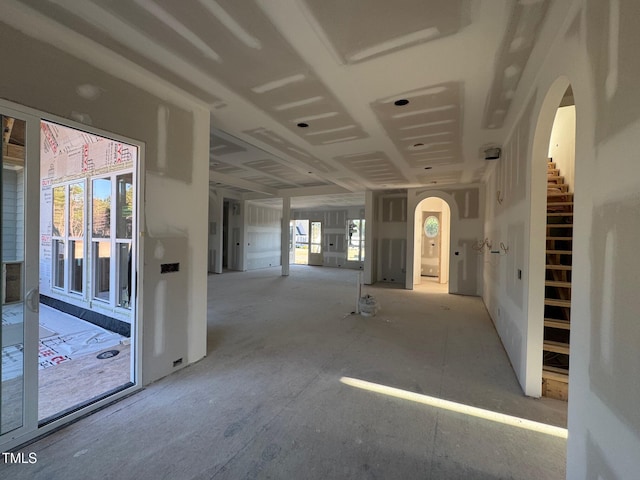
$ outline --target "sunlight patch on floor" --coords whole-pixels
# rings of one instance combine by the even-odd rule
[[[567,439],[567,429],[487,410],[426,395],[416,393],[363,380],[347,377],[341,377],[340,382],[349,386],[389,396],[422,404],[495,422],[515,427],[529,430]]]

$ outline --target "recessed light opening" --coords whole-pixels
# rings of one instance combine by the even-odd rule
[[[301,128],[305,128],[309,127],[309,124],[304,122],[301,122],[296,125]]]
[[[429,170],[433,168],[434,167],[428,166],[423,168],[426,170]]]
[[[403,106],[408,104],[409,102],[409,100],[407,99],[400,99],[398,100],[397,100],[393,103],[397,106]]]

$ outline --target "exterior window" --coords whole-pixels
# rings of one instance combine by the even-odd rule
[[[111,202],[112,198],[111,179],[107,178],[101,178],[92,180],[92,210],[93,262],[93,294],[94,298],[108,302],[110,301],[111,265]]]
[[[364,261],[365,253],[365,219],[349,219],[347,222],[347,261]]]
[[[84,254],[84,242],[81,240],[71,240],[70,243],[71,260],[70,283],[70,290],[76,293],[83,293],[83,276]]]
[[[118,176],[116,181],[117,185],[117,211],[116,220],[117,224],[116,229],[117,230],[116,235],[118,239],[132,239],[133,198],[133,176],[131,172],[127,174]]]
[[[65,283],[64,279],[66,254],[65,249],[65,244],[64,240],[58,239],[53,239],[53,286],[59,288],[65,288]]]
[[[131,282],[131,251],[133,232],[133,201],[134,197],[133,174],[129,173],[117,176],[116,181],[116,219],[117,279],[116,304],[121,307],[126,308],[130,308]]]
[[[69,289],[73,292],[82,294],[84,290],[83,285],[84,273],[84,244],[85,222],[85,187],[84,183],[74,183],[69,185],[69,234],[70,260],[70,269],[69,276],[70,282]]]
[[[93,243],[94,285],[94,298],[108,302],[110,297],[110,274],[111,252],[111,243],[108,241],[99,241]]]
[[[117,255],[118,275],[117,305],[124,308],[130,308],[131,283],[131,275],[132,271],[131,266],[131,244],[125,243],[118,243]]]
[[[53,230],[52,235],[55,237],[64,237],[66,232],[65,212],[66,202],[66,186],[53,187]]]
[[[83,183],[69,184],[69,225],[70,229],[69,234],[70,237],[83,239],[84,235],[85,217],[84,213],[85,195],[85,188]]]
[[[111,229],[111,180],[102,178],[93,180],[93,190],[92,209],[93,213],[92,222],[92,233],[94,238],[109,238]]]
[[[425,235],[429,238],[433,238],[437,236],[439,232],[439,227],[440,227],[438,219],[436,216],[428,216],[425,221],[424,225],[424,229]]]
[[[53,187],[52,243],[53,265],[52,286],[58,288],[76,293],[83,293],[84,263],[85,209],[85,182],[77,182]]]
[[[66,225],[65,217],[66,207],[66,186],[56,186],[52,189],[53,195],[52,240],[53,271],[52,280],[52,285],[57,288],[65,289],[65,267],[66,253],[65,249]]]
[[[84,180],[52,187],[52,248],[53,260],[51,285],[66,292],[86,296],[123,308],[130,308],[132,290],[131,279],[131,269],[134,225],[135,195],[132,171],[93,179],[87,184]]]

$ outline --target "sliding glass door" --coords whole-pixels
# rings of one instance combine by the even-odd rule
[[[139,245],[138,212],[139,185],[137,178],[141,147],[129,141],[117,140],[97,133],[42,119],[38,112],[0,100],[0,118],[2,122],[1,179],[1,246],[2,270],[0,304],[2,319],[0,334],[2,357],[0,368],[0,451],[6,451],[139,387],[138,337],[137,270]]]
[[[38,164],[27,161],[27,151],[31,148],[38,148],[38,120],[7,108],[0,108],[0,118],[2,123],[1,176],[2,207],[1,212],[1,243],[2,273],[1,306],[2,322],[0,332],[2,348],[2,360],[0,364],[0,441],[21,436],[37,427],[35,416],[29,414],[35,410],[37,383],[38,276],[38,256],[31,254],[37,246],[38,230],[38,195],[29,197],[27,193],[32,188],[37,188],[38,176]]]

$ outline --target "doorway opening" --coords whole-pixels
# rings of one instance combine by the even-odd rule
[[[135,305],[136,279],[135,272],[137,245],[137,172],[139,150],[137,146],[44,120],[40,124],[40,231],[39,254],[40,279],[39,286],[38,423],[45,424],[135,383],[132,360],[135,356],[132,339],[136,324]]]
[[[225,269],[229,268],[229,215],[229,201],[225,200],[223,203],[223,210],[222,233],[222,268]]]
[[[322,227],[322,222],[306,219],[290,220],[290,238],[289,259],[291,264],[320,266],[324,265],[322,240],[323,236]]]
[[[576,125],[576,113],[572,89],[569,85],[556,112],[550,136],[547,164],[546,227],[544,294],[544,321],[542,395],[567,401],[568,399],[571,308],[573,235],[575,143]]]
[[[449,283],[449,266],[451,215],[451,209],[446,201],[438,197],[429,197],[422,200],[415,209],[415,220],[414,277],[414,284],[427,283],[434,283],[445,285]]]
[[[309,265],[309,220],[298,220],[290,220],[290,263],[300,265]]]

